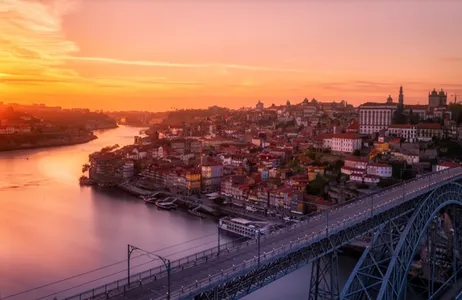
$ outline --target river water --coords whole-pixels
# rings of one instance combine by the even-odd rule
[[[62,147],[0,153],[0,299],[50,299],[55,296],[61,298],[126,276],[127,243],[148,251],[162,249],[156,253],[173,259],[206,248],[217,246],[216,223],[210,220],[202,220],[179,211],[171,212],[158,210],[129,195],[120,192],[88,187],[80,187],[78,181],[82,166],[88,159],[89,154],[109,145],[124,145],[133,143],[133,136],[138,134],[140,128],[120,127],[121,128],[96,132],[98,139],[86,144]],[[250,295],[245,299],[308,299],[309,268],[304,268]],[[160,262],[139,252],[132,255],[132,274],[160,264]],[[341,269],[346,275],[352,268],[354,261],[342,258]],[[44,287],[25,293],[20,292],[43,285]],[[74,278],[50,284],[74,276]],[[101,268],[112,263],[111,267]]]

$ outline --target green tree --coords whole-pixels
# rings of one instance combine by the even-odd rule
[[[318,196],[322,196],[324,195],[324,191],[327,184],[327,181],[322,175],[318,174],[315,179],[306,186],[306,192],[309,194]]]

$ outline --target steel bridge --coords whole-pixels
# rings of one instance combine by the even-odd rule
[[[427,241],[428,254],[427,260],[428,280],[421,288],[427,299],[435,299],[447,288],[455,283],[462,264],[459,260],[459,252],[462,246],[462,196],[462,166],[428,174],[318,213],[292,227],[240,244],[225,244],[190,256],[132,276],[85,292],[66,299],[116,299],[238,299],[266,285],[307,264],[312,264],[309,299],[405,299],[408,291],[409,270],[423,239]],[[338,249],[363,236],[372,236],[371,241],[356,265],[343,289],[338,286],[337,255]],[[452,221],[452,234],[449,238],[449,263],[442,264],[437,257],[434,244],[430,237],[436,218],[443,213]]]

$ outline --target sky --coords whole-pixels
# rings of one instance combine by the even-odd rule
[[[397,101],[399,86],[403,84],[405,104],[428,103],[428,92],[434,88],[448,91],[449,100],[456,93],[462,101],[462,1],[456,0],[283,0],[0,0],[0,102],[32,103],[111,110],[140,110],[161,111],[184,108],[203,108],[214,105],[236,108],[254,106],[259,99],[266,105],[301,102],[305,97],[322,101],[345,101],[355,105],[368,101],[385,101],[389,94]]]

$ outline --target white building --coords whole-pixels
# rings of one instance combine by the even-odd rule
[[[417,141],[417,127],[416,125],[408,124],[393,124],[387,129],[388,136],[403,138],[408,142],[413,143]]]
[[[373,163],[369,163],[367,166],[367,174],[370,175],[377,176],[381,178],[388,178],[392,177],[392,165]]]
[[[360,150],[362,146],[362,141],[360,136],[356,134],[352,133],[342,133],[340,134],[333,134],[331,138],[325,139],[323,146],[326,148],[331,148],[332,151],[348,153],[352,153],[356,150]]]
[[[371,134],[376,133],[383,129],[387,129],[392,123],[393,115],[397,108],[397,104],[390,101],[386,103],[370,103],[372,102],[365,103],[359,106],[359,112],[360,134]]]

